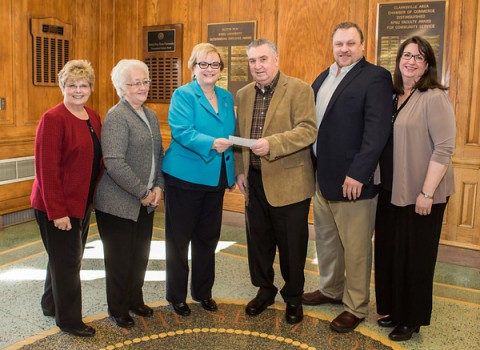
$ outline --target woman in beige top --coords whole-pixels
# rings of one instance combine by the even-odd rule
[[[378,201],[375,234],[375,276],[377,312],[384,316],[377,321],[381,327],[395,327],[389,335],[390,340],[401,341],[410,339],[414,332],[419,332],[420,326],[429,325],[432,308],[432,291],[434,271],[444,212],[448,199],[454,192],[454,185],[451,158],[455,142],[455,117],[453,107],[444,87],[438,82],[436,60],[431,45],[421,37],[414,36],[402,43],[397,53],[394,77],[394,109],[392,118],[393,132],[380,160],[382,181]]]

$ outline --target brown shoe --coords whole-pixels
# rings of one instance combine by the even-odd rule
[[[302,296],[302,303],[306,305],[318,305],[327,303],[338,304],[342,304],[342,300],[341,300],[330,298],[321,293],[320,290],[316,290],[316,291],[308,293],[304,293]]]
[[[330,323],[330,328],[335,331],[341,333],[345,333],[353,331],[364,319],[365,318],[359,318],[347,311],[344,311],[338,316]]]

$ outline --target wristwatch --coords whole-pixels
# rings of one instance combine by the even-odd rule
[[[428,199],[432,199],[433,201],[433,196],[429,195],[429,194],[422,191],[419,192],[424,196],[424,197]]]

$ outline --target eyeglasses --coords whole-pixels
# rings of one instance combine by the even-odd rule
[[[412,53],[408,52],[404,52],[401,57],[403,59],[408,61],[409,60],[413,57],[414,59],[417,63],[421,63],[425,62],[425,57],[419,54],[420,55],[413,55]]]
[[[216,62],[208,63],[203,61],[201,62],[195,63],[202,69],[206,69],[210,66],[213,69],[219,69],[221,67],[221,63],[220,62]]]
[[[76,89],[82,90],[86,90],[90,89],[90,85],[86,84],[74,85],[76,84],[69,84],[65,86],[65,87],[71,90],[78,90]]]
[[[124,84],[128,86],[140,88],[142,86],[149,86],[151,82],[151,80],[146,80],[142,81],[138,81],[134,83],[126,83]]]

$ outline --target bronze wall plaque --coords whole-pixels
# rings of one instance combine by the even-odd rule
[[[256,21],[249,22],[232,22],[213,24],[208,24],[208,42],[214,44],[219,50],[222,56],[225,66],[222,72],[222,77],[217,84],[231,92],[235,98],[236,92],[241,88],[253,80],[249,70],[248,59],[246,52],[247,45],[256,38]]]
[[[171,24],[169,25],[148,26],[143,28],[143,50],[144,60],[148,67],[150,72],[151,83],[147,102],[156,103],[169,103],[175,89],[182,85],[182,60],[183,24]]]
[[[443,82],[444,74],[444,67],[443,63],[444,57],[445,26],[446,20],[446,1],[442,0],[438,1],[407,2],[401,3],[379,3],[377,14],[377,50],[376,63],[386,68],[393,74],[395,67],[395,61],[398,48],[403,41],[412,36],[420,36],[429,41],[435,52],[439,77]]]
[[[40,18],[42,19],[31,18],[31,24],[32,46],[33,84],[37,86],[45,86],[58,87],[58,73],[69,60],[71,56],[71,41],[73,36],[72,31],[72,25],[61,21],[55,18]]]

